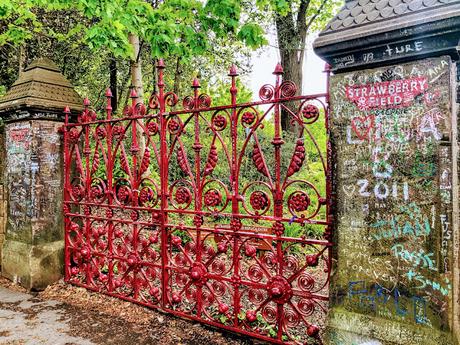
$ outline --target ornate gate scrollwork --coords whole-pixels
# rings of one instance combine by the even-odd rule
[[[70,283],[219,327],[277,343],[320,344],[328,305],[328,290],[331,266],[330,169],[327,129],[328,95],[298,96],[296,84],[282,80],[282,67],[275,67],[275,85],[265,85],[259,90],[260,102],[237,104],[236,67],[231,67],[230,104],[212,106],[211,97],[200,92],[199,80],[193,80],[191,95],[184,98],[180,108],[178,96],[165,90],[163,78],[164,63],[158,63],[158,93],[151,96],[147,106],[137,102],[135,91],[131,93],[132,103],[118,116],[112,115],[111,94],[107,91],[106,113],[102,118],[91,109],[89,101],[85,100],[85,109],[76,121],[70,118],[70,110],[66,109],[65,136],[65,177],[64,195],[66,280]],[[291,117],[292,131],[282,132],[281,115]]]

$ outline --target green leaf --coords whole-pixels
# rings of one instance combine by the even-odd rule
[[[264,36],[264,31],[259,25],[251,23],[243,25],[238,33],[238,38],[246,43],[245,44],[253,48],[257,48],[267,43],[267,41]]]

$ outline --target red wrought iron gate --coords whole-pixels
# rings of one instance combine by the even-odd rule
[[[65,275],[68,282],[215,326],[278,343],[320,343],[327,307],[331,260],[330,176],[329,147],[327,139],[328,95],[296,96],[296,86],[291,81],[282,81],[282,69],[279,64],[274,71],[275,84],[261,87],[259,102],[237,104],[236,67],[230,69],[230,105],[212,107],[210,96],[200,93],[199,81],[193,80],[192,95],[184,99],[180,109],[176,94],[166,92],[163,77],[164,64],[161,60],[158,65],[158,92],[150,98],[148,106],[136,102],[136,94],[132,93],[132,103],[117,117],[112,115],[111,94],[108,90],[106,113],[100,118],[89,106],[89,101],[85,99],[85,109],[78,119],[71,119],[67,108],[64,130],[65,157],[64,215],[65,219]],[[283,132],[281,127],[281,115],[290,117],[292,130]]]

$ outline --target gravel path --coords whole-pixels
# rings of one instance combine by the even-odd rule
[[[27,293],[4,279],[0,278],[0,345],[102,345],[109,344],[132,345],[154,344],[169,345],[251,345],[256,343],[247,338],[209,328],[199,324],[167,315],[126,302],[95,293],[60,282],[52,286],[40,294],[33,294]]]
[[[80,337],[70,335],[71,331],[69,320],[71,317],[61,306],[57,301],[41,301],[32,295],[19,292],[0,287],[0,344],[23,344],[64,345],[69,344],[90,345],[95,344],[91,341]]]

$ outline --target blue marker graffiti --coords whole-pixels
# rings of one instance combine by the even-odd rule
[[[348,298],[353,301],[356,297],[359,301],[359,306],[363,308],[370,308],[371,310],[376,312],[379,305],[388,307],[391,299],[393,299],[393,304],[396,315],[403,317],[411,317],[418,324],[425,324],[429,323],[426,312],[426,301],[423,297],[414,295],[412,296],[406,296],[399,291],[397,287],[391,291],[376,283],[374,288],[368,289],[365,281],[350,281],[348,285]],[[411,307],[407,308],[407,304],[403,301],[409,299]]]

